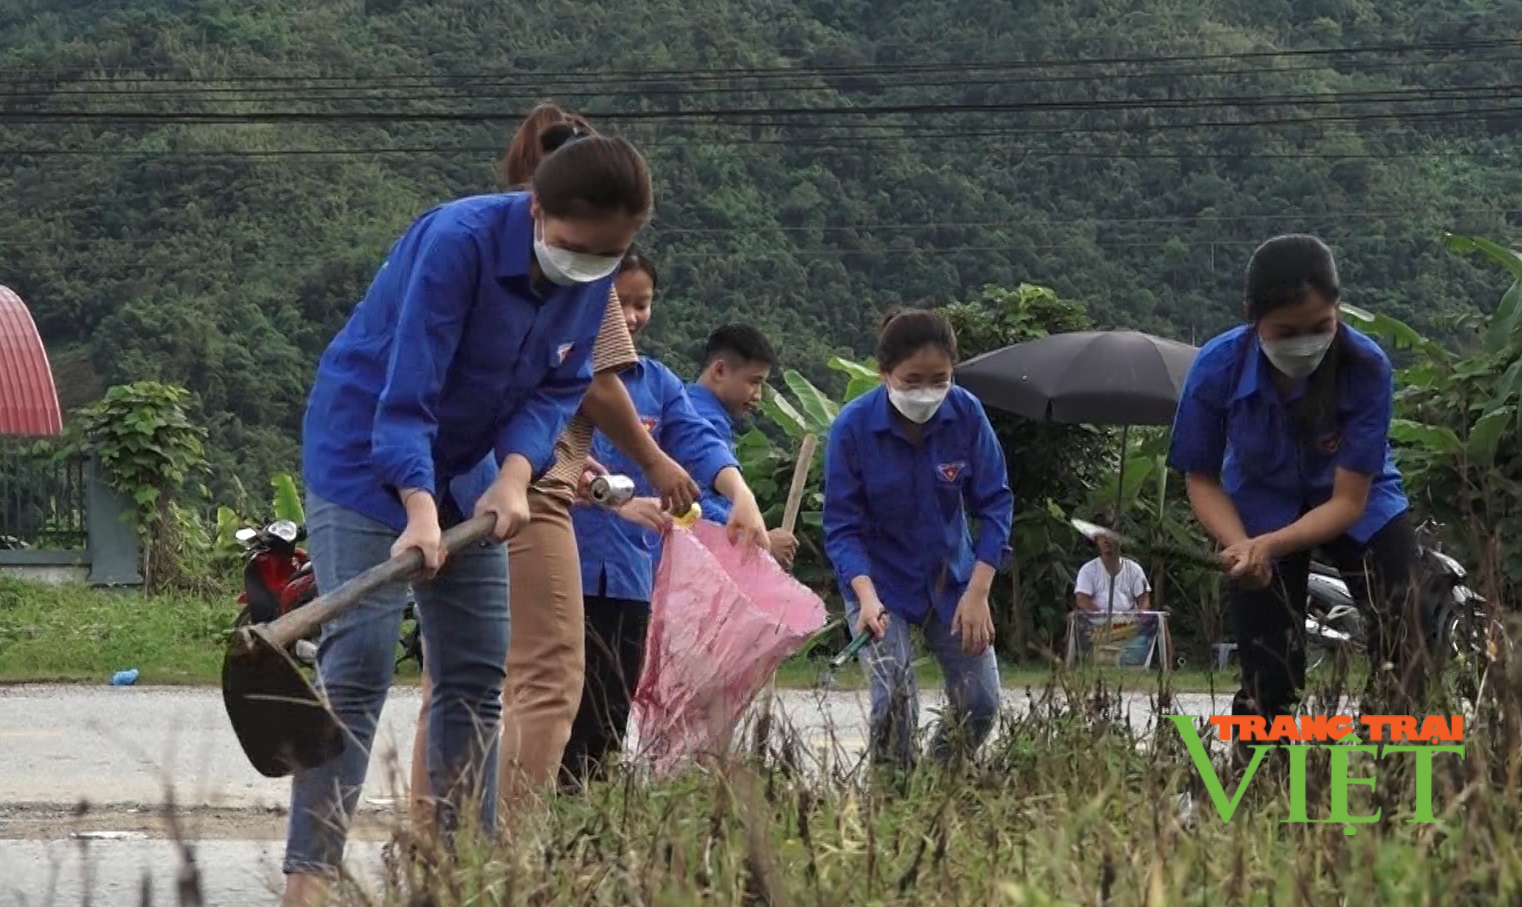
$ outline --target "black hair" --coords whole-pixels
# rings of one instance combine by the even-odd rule
[[[931,310],[895,307],[888,310],[879,322],[877,347],[875,355],[880,369],[887,373],[927,346],[935,346],[946,352],[953,362],[957,361],[958,352],[954,330],[945,317]]]
[[[710,334],[705,349],[701,366],[704,370],[717,359],[723,359],[730,364],[763,363],[770,367],[778,366],[778,358],[773,348],[760,331],[750,325],[740,324],[726,324],[716,329]]]
[[[559,218],[582,218],[619,214],[639,218],[647,217],[653,204],[653,188],[645,159],[627,139],[593,134],[575,137],[571,126],[557,124],[544,130],[546,135],[553,133],[562,143],[540,163],[532,178],[533,191],[546,215]]]
[[[1340,300],[1341,286],[1334,255],[1328,246],[1317,237],[1305,234],[1285,234],[1268,239],[1254,251],[1246,271],[1244,297],[1248,320],[1254,323],[1276,310],[1301,303],[1314,291],[1335,305]],[[1316,444],[1335,429],[1342,360],[1358,357],[1346,340],[1345,332],[1339,327],[1323,360],[1308,378],[1306,393],[1291,407],[1291,416],[1301,443]]]
[[[590,136],[593,132],[569,121],[552,125],[543,130],[539,136],[540,151],[547,156],[553,153],[573,140]]]
[[[632,271],[642,271],[651,279],[652,291],[659,289],[659,279],[657,271],[653,263],[640,247],[636,244],[631,244],[620,263],[616,273],[621,274]]]
[[[1246,275],[1245,298],[1249,319],[1256,321],[1274,310],[1301,303],[1311,291],[1318,292],[1335,304],[1340,296],[1340,282],[1333,253],[1318,237],[1301,234],[1286,234],[1269,239],[1256,249],[1248,265]]]

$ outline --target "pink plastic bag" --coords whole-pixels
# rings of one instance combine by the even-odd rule
[[[755,551],[742,563],[746,552],[729,542],[724,527],[699,519],[690,531],[675,527],[667,536],[654,585],[645,661],[632,703],[632,717],[638,728],[637,759],[648,761],[655,774],[669,774],[689,758],[726,749],[746,708],[781,663],[824,626],[826,615],[823,600],[784,571],[772,558]]]

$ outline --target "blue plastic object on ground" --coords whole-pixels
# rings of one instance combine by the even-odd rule
[[[139,676],[139,671],[135,668],[116,672],[111,679],[111,685],[116,686],[129,686],[135,684]]]

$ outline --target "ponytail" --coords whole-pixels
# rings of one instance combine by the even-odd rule
[[[566,111],[551,102],[546,101],[538,104],[526,115],[509,140],[498,169],[499,187],[509,191],[528,186],[543,159],[574,138],[596,134],[590,123],[583,117]]]
[[[1303,445],[1316,446],[1328,435],[1336,431],[1341,378],[1345,369],[1362,365],[1356,351],[1346,337],[1344,326],[1339,325],[1332,343],[1319,366],[1308,378],[1305,393],[1288,409],[1296,436]]]

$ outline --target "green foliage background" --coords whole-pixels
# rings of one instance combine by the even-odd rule
[[[174,521],[200,523],[213,549],[282,473],[298,473],[299,431],[311,370],[401,228],[439,200],[493,189],[495,157],[520,114],[548,96],[639,142],[658,179],[658,213],[644,238],[664,277],[648,350],[686,373],[714,324],[743,317],[771,333],[787,362],[765,420],[741,442],[748,470],[778,519],[799,434],[828,424],[832,407],[870,382],[872,324],[893,303],[945,306],[970,354],[1050,331],[1125,326],[1199,342],[1237,320],[1240,273],[1254,245],[1278,231],[1316,231],[1339,251],[1349,302],[1370,312],[1403,361],[1402,455],[1418,498],[1455,524],[1505,525],[1512,512],[1519,377],[1510,341],[1518,310],[1505,260],[1444,250],[1443,232],[1509,241],[1521,214],[1515,93],[1522,0],[1268,0],[1258,3],[1086,0],[1005,3],[808,0],[472,3],[461,1],[0,0],[0,280],[26,297],[44,334],[65,406],[77,411],[113,387],[148,381],[189,389],[182,416],[205,429],[208,492],[181,488]],[[1015,471],[1022,573],[1005,587],[1027,603],[1002,639],[1052,641],[1082,549],[1062,521],[1115,500],[1116,437],[1096,428],[1041,427],[998,417]],[[1183,539],[1195,531],[1161,464],[1165,435],[1133,432],[1122,518]],[[1213,621],[1208,579],[1162,564],[1153,569],[1162,591]],[[817,466],[799,575],[824,588],[830,580],[817,548]],[[1489,556],[1506,585],[1522,580],[1522,566]],[[1510,299],[1486,337],[1474,325]]]
[[[1505,105],[1495,90],[1513,82],[1522,3],[1341,0],[1231,2],[816,2],[812,0],[470,3],[463,0],[295,2],[291,0],[0,0],[0,276],[33,306],[70,407],[94,399],[108,386],[149,378],[189,387],[201,402],[216,493],[258,486],[295,463],[304,395],[315,360],[364,288],[391,239],[413,217],[441,199],[491,189],[496,149],[529,104],[548,95],[639,141],[659,178],[659,212],[646,237],[667,283],[650,345],[679,368],[689,367],[707,329],[742,316],[772,332],[792,367],[834,394],[845,382],[825,366],[832,356],[866,357],[875,316],[891,302],[945,304],[974,297],[986,285],[1042,284],[1083,303],[1092,322],[1201,339],[1235,319],[1239,274],[1253,244],[1276,231],[1316,230],[1338,247],[1353,301],[1447,340],[1454,315],[1489,310],[1502,284],[1432,241],[1445,228],[1503,237],[1517,215],[1516,114],[1472,112]]]

